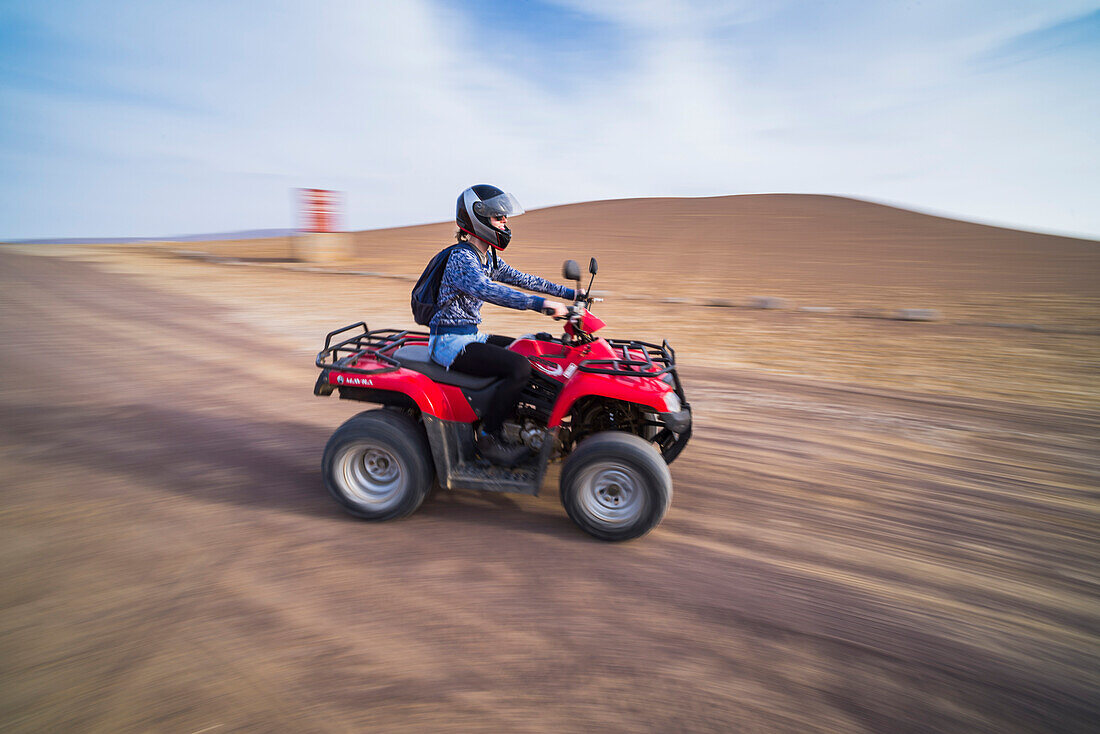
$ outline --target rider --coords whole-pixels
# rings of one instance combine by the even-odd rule
[[[575,298],[574,290],[519,271],[506,264],[496,251],[506,249],[512,236],[506,220],[525,212],[514,196],[490,185],[476,185],[465,190],[458,196],[456,214],[456,241],[469,243],[474,249],[460,247],[452,252],[443,275],[437,301],[441,306],[430,321],[429,350],[432,360],[445,367],[475,375],[503,378],[483,417],[477,440],[478,450],[485,459],[501,465],[514,465],[528,453],[526,447],[505,443],[500,433],[502,423],[514,408],[530,374],[530,364],[525,357],[506,348],[514,339],[477,332],[483,301],[520,310],[529,309],[560,317],[568,313],[562,303],[523,293],[499,284],[495,281],[571,300]]]

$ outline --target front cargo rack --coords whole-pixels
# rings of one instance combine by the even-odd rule
[[[591,373],[621,376],[633,376],[658,377],[675,369],[674,352],[666,340],[661,346],[640,341],[619,339],[607,339],[608,344],[614,349],[622,353],[621,357],[594,358],[581,361],[578,365],[579,370]],[[642,354],[640,359],[633,356],[634,352]]]
[[[578,370],[590,373],[617,376],[640,377],[657,377],[670,376],[677,396],[682,400],[686,400],[675,365],[675,352],[666,339],[660,345],[634,340],[610,339],[606,340],[613,349],[622,353],[621,357],[596,358],[584,360],[578,363]]]
[[[344,372],[363,374],[378,374],[396,371],[403,365],[391,355],[403,346],[414,344],[425,346],[430,335],[426,332],[390,329],[382,329],[370,330],[365,322],[361,321],[328,333],[325,340],[325,347],[317,356],[315,366],[324,369],[337,369]],[[351,366],[365,358],[374,360],[383,366],[375,368],[366,368]],[[333,344],[333,337],[361,328],[350,337]]]

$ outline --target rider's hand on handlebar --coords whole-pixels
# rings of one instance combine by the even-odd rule
[[[562,304],[554,301],[546,300],[543,304],[542,311],[544,314],[552,316],[555,318],[565,318],[568,314],[566,307]]]

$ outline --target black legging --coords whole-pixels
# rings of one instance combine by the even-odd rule
[[[486,343],[468,343],[451,364],[451,369],[479,376],[504,377],[483,417],[482,428],[489,433],[496,433],[514,408],[531,372],[530,362],[521,355],[504,348],[515,340],[505,336],[490,335]]]

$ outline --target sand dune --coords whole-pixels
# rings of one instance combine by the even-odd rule
[[[611,277],[639,279],[668,273],[689,274],[740,288],[758,285],[773,287],[856,290],[885,287],[920,288],[956,295],[969,291],[1049,292],[1095,295],[1100,269],[1100,242],[1026,232],[958,221],[858,200],[829,196],[777,194],[682,199],[632,199],[582,203],[532,211],[511,221],[515,241],[508,254],[538,269],[556,268],[562,257],[597,256]],[[354,233],[356,253],[361,259],[415,265],[432,249],[449,240],[454,225],[442,224]]]

